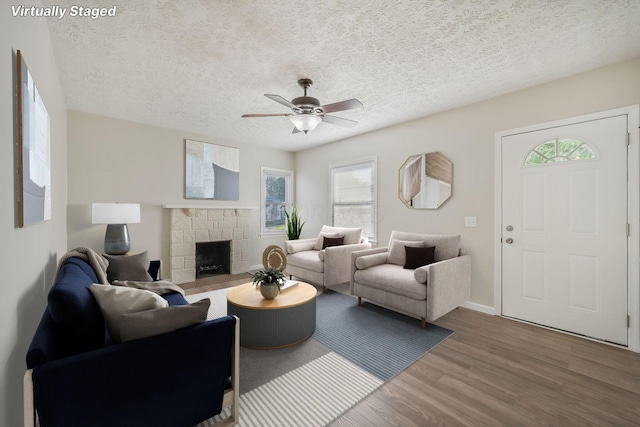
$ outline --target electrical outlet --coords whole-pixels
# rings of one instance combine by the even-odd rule
[[[477,217],[475,216],[469,216],[465,217],[465,226],[468,227],[476,227],[477,225]]]

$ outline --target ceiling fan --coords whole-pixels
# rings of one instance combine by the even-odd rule
[[[356,121],[351,120],[329,115],[327,113],[352,109],[363,107],[363,105],[358,99],[351,99],[321,106],[319,100],[313,97],[307,96],[307,90],[313,83],[312,79],[304,78],[298,80],[298,85],[304,89],[304,96],[297,97],[289,101],[278,95],[270,94],[265,94],[266,97],[285,106],[289,107],[292,111],[291,113],[275,114],[245,114],[240,117],[244,118],[253,117],[265,117],[288,116],[294,125],[293,133],[304,132],[305,134],[315,129],[321,121],[345,127],[351,127],[357,125]]]

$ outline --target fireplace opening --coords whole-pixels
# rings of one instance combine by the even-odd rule
[[[196,279],[226,274],[230,274],[231,264],[231,240],[225,241],[202,242],[196,243]]]

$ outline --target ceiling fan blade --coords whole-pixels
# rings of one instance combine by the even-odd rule
[[[363,105],[359,100],[355,99],[351,99],[343,101],[325,105],[321,107],[325,113],[330,113],[334,112],[364,107]]]
[[[292,113],[285,113],[281,114],[244,114],[241,116],[242,118],[259,117],[267,117],[286,116],[291,116],[294,114]]]
[[[270,99],[283,105],[293,109],[298,108],[294,104],[289,101],[278,95],[270,94],[263,95]]]
[[[356,125],[358,123],[355,121],[351,120],[329,115],[324,115],[322,120],[328,123],[337,125],[345,127],[352,127]]]
[[[292,134],[298,133],[301,132],[301,131],[297,129],[298,128],[294,126],[293,131],[292,129]]]

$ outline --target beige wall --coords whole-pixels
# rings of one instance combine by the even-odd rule
[[[462,233],[465,251],[473,256],[472,301],[489,307],[493,304],[494,135],[497,131],[640,103],[640,58],[458,109],[295,154],[197,135],[76,112],[67,113],[45,20],[36,18],[13,18],[10,13],[2,13],[0,19],[0,82],[0,122],[1,196],[5,203],[0,206],[0,256],[3,275],[0,306],[0,363],[2,370],[0,396],[0,425],[22,425],[22,379],[26,350],[46,304],[46,295],[53,279],[57,260],[67,249],[82,245],[101,251],[105,227],[90,224],[90,207],[92,202],[113,201],[142,203],[142,223],[130,226],[134,251],[148,250],[152,258],[162,258],[168,267],[168,212],[161,207],[165,204],[201,204],[208,207],[228,206],[231,202],[198,202],[184,200],[183,143],[184,138],[240,147],[241,154],[240,206],[260,206],[260,166],[296,170],[296,197],[306,222],[302,237],[313,236],[328,219],[328,164],[377,155],[379,207],[378,240],[384,245],[393,229],[440,233]],[[22,229],[16,226],[15,174],[13,82],[15,49],[21,50],[46,104],[51,120],[52,176],[52,220]],[[408,155],[439,150],[454,162],[454,197],[437,211],[410,211],[397,199],[397,169]],[[251,264],[259,264],[262,250],[270,244],[282,244],[283,238],[258,238],[259,218],[257,210],[254,218],[255,234]],[[464,216],[478,216],[478,228],[464,228]]]
[[[294,155],[290,152],[221,140],[205,136],[73,111],[68,114],[68,158],[69,168],[68,247],[87,246],[99,251],[103,250],[105,225],[91,225],[91,204],[95,202],[124,202],[141,204],[141,223],[129,225],[133,252],[147,251],[152,259],[162,259],[165,278],[169,271],[169,209],[163,209],[163,205],[198,205],[211,208],[231,206],[260,208],[261,166],[292,170],[294,165]],[[184,200],[184,138],[236,147],[240,149],[240,200],[236,202]],[[283,245],[284,237],[260,238],[259,208],[251,216],[254,232],[251,241],[251,265],[261,264],[262,251],[268,246],[274,244]]]
[[[26,351],[46,305],[46,295],[52,283],[57,260],[66,251],[67,157],[66,130],[66,108],[53,54],[46,20],[34,18],[13,18],[8,8],[3,7],[0,17],[0,114],[0,198],[3,202],[0,206],[0,268],[2,272],[0,307],[0,404],[0,426],[22,426],[22,378],[26,369],[25,362]],[[24,228],[18,228],[16,210],[17,202],[15,190],[16,186],[14,110],[15,50],[20,50],[35,81],[50,116],[51,163],[52,169],[52,220]]]
[[[460,233],[465,251],[472,256],[472,288],[471,301],[486,306],[493,307],[494,227],[494,154],[495,132],[640,103],[640,58],[634,60],[535,87],[475,104],[298,153],[296,157],[296,197],[307,223],[303,231],[303,237],[313,236],[329,218],[329,164],[378,155],[378,240],[382,246],[387,245],[391,230],[402,230],[429,233]],[[439,150],[454,163],[453,197],[437,210],[409,210],[397,197],[397,170],[409,155]],[[465,228],[464,216],[477,216],[478,224],[477,228]]]

